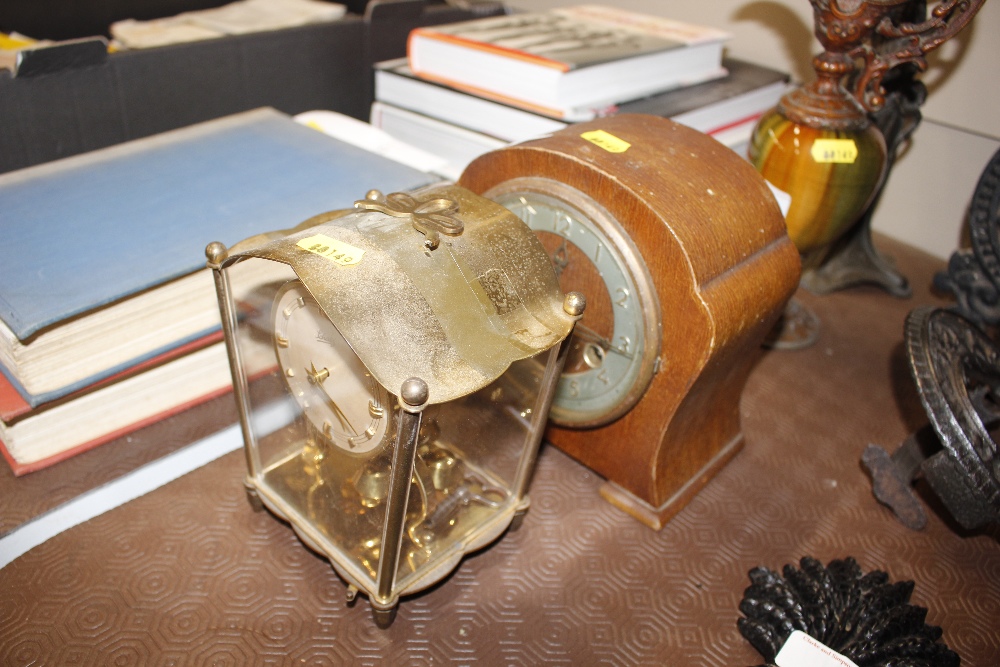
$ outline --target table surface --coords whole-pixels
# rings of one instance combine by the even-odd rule
[[[876,289],[860,288],[822,297],[800,292],[798,298],[822,318],[821,337],[809,350],[765,353],[752,375],[741,402],[746,448],[660,532],[652,531],[599,498],[600,478],[552,447],[543,447],[531,489],[532,506],[521,528],[468,558],[443,583],[403,601],[396,622],[386,631],[374,626],[366,599],[347,605],[344,586],[327,562],[304,547],[285,523],[249,508],[243,488],[244,458],[238,450],[139,498],[55,536],[0,569],[0,665],[271,665],[533,665],[544,664],[755,665],[762,659],[737,631],[738,606],[753,566],[776,569],[810,555],[824,562],[853,555],[864,570],[881,569],[894,580],[915,580],[912,602],[928,608],[927,622],[944,628],[943,640],[971,667],[1000,665],[1000,530],[969,532],[959,529],[926,491],[921,496],[930,510],[929,525],[918,533],[905,528],[871,496],[870,481],[858,461],[868,442],[891,449],[926,421],[908,373],[902,346],[903,319],[916,305],[946,303],[929,292],[930,278],[944,263],[899,244],[880,238],[879,242],[913,284],[915,297],[900,301]],[[236,416],[228,395],[43,471],[15,479],[5,467],[0,473],[0,534],[7,533],[84,492],[230,425]]]

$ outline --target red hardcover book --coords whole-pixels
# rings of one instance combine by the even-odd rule
[[[229,391],[231,384],[228,360],[221,332],[216,332],[151,359],[125,371],[56,400],[32,408],[5,376],[0,375],[0,450],[17,477],[49,466]]]

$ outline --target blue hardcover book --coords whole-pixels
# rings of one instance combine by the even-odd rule
[[[272,109],[258,109],[0,176],[0,367],[32,405],[50,400],[183,343],[199,338],[219,325],[211,278],[205,270],[204,248],[211,240],[231,244],[259,232],[291,227],[312,216],[330,210],[349,207],[373,187],[387,192],[413,189],[437,179],[432,176],[322,134]]]

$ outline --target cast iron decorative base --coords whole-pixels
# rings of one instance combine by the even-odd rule
[[[763,346],[770,349],[786,351],[791,351],[805,349],[816,343],[820,333],[820,320],[814,312],[793,296],[788,302],[778,321],[763,341]]]
[[[926,516],[911,487],[912,480],[920,472],[954,518],[966,529],[974,529],[1000,520],[1000,451],[990,432],[1000,424],[1000,407],[995,399],[1000,383],[1000,347],[961,316],[946,310],[924,307],[912,311],[906,321],[905,339],[912,374],[936,439],[925,431],[914,434],[890,457],[885,451],[871,444],[861,460],[872,476],[874,493],[881,502],[890,506],[904,525],[919,530],[926,522]]]
[[[887,573],[877,570],[864,574],[854,559],[832,560],[826,568],[817,560],[806,556],[800,562],[801,570],[786,564],[780,575],[764,567],[756,567],[748,573],[752,584],[745,590],[739,609],[746,616],[738,620],[739,630],[770,666],[791,632],[800,630],[862,667],[910,666],[915,667],[959,667],[960,657],[939,641],[942,633],[940,627],[925,625],[926,608],[908,604],[915,584],[911,581],[890,583]]]

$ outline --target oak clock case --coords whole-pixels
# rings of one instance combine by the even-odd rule
[[[399,598],[438,582],[456,567],[463,555],[491,543],[528,508],[527,486],[554,391],[569,349],[569,334],[585,308],[582,296],[563,294],[544,248],[529,228],[509,211],[458,186],[443,186],[385,196],[375,191],[356,203],[357,210],[326,213],[289,230],[253,236],[230,249],[212,243],[206,251],[215,276],[243,432],[248,473],[245,482],[252,498],[289,523],[306,545],[325,555],[348,586],[348,599],[365,592],[380,625],[391,622]]]
[[[744,159],[707,136],[663,118],[639,115],[620,115],[568,127],[549,136],[493,151],[471,162],[457,183],[504,205],[534,229],[548,252],[564,290],[578,290],[587,296],[587,311],[577,327],[552,407],[547,440],[606,478],[601,495],[653,528],[663,527],[743,445],[739,411],[740,396],[762,341],[796,287],[800,273],[799,255],[789,240],[781,214],[763,179]]]

